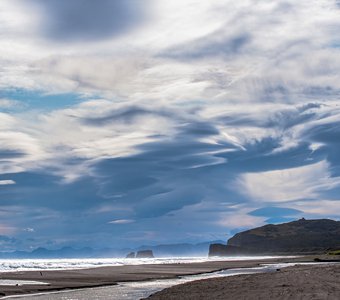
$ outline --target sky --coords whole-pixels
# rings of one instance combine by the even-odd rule
[[[340,220],[340,3],[334,0],[211,0],[207,1],[189,0],[0,0],[0,243],[2,251],[27,250],[43,247],[55,249],[65,246],[105,248],[133,247],[145,244],[192,243],[215,240],[226,240],[236,232],[269,223],[286,222],[304,217],[308,219],[325,218]]]

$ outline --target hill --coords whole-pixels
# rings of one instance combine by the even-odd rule
[[[303,219],[291,222],[275,225],[271,224],[238,233],[229,239],[226,246],[215,244],[210,245],[209,256],[224,255],[262,254],[295,253],[310,253],[323,252],[328,250],[340,248],[340,222],[327,219],[309,220]]]

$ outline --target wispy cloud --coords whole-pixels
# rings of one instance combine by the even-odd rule
[[[117,225],[123,224],[127,224],[134,223],[134,220],[128,219],[121,219],[119,220],[114,220],[107,223],[112,224],[119,224]]]
[[[322,192],[333,189],[340,186],[340,178],[332,178],[329,169],[329,164],[322,160],[321,162],[314,164],[296,168],[262,172],[242,174],[238,180],[238,185],[241,190],[251,197],[254,201],[275,202],[281,202],[305,199],[314,199],[319,197]]]

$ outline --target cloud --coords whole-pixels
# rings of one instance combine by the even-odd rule
[[[134,220],[125,219],[122,219],[118,220],[114,220],[107,223],[111,224],[129,224],[135,222]]]
[[[325,160],[318,163],[306,166],[291,169],[279,170],[265,172],[251,173],[244,174],[239,177],[238,182],[239,187],[255,201],[276,202],[282,202],[303,199],[317,198],[322,192],[332,189],[340,185],[340,178],[331,178],[329,171],[329,165]]]
[[[11,180],[0,180],[0,186],[3,185],[11,185],[15,184],[15,181]]]
[[[301,213],[301,211],[295,209],[282,207],[263,207],[250,212],[249,215],[257,216],[272,217],[273,217],[294,216]]]
[[[322,218],[326,216],[329,218],[338,219],[339,219],[340,212],[339,207],[340,209],[340,199],[338,198],[337,198],[333,200],[325,199],[318,199],[315,201],[299,201],[291,205],[297,209],[301,209],[304,213],[304,214],[309,216],[309,218]]]
[[[136,0],[117,0],[113,1],[107,0],[103,0],[99,3],[88,0],[75,0],[63,2],[57,0],[37,1],[31,1],[30,5],[39,5],[42,10],[39,14],[43,14],[41,27],[46,37],[60,42],[83,41],[88,41],[99,40],[122,34],[126,31],[139,25],[144,18],[147,5],[147,1],[143,1],[143,4]]]
[[[234,229],[232,230],[240,231],[243,229],[253,228],[256,227],[261,226],[265,224],[265,218],[262,216],[249,214],[249,209],[244,207],[243,205],[236,205],[238,206],[234,207],[229,211],[222,214],[221,213],[221,218],[218,222],[219,225],[229,229]]]
[[[207,99],[211,102],[228,99],[228,103],[261,102],[291,103],[308,99],[320,99],[325,93],[330,99],[340,94],[337,76],[339,69],[338,48],[333,47],[335,35],[331,29],[339,26],[334,1],[309,5],[305,2],[279,1],[272,3],[261,1],[255,7],[251,2],[237,3],[228,0],[197,4],[197,1],[182,2],[177,0],[171,3],[152,1],[136,5],[137,0],[119,1],[101,1],[101,6],[86,0],[77,0],[66,3],[54,0],[42,1],[29,1],[30,12],[37,6],[36,12],[28,15],[45,19],[40,28],[56,43],[42,41],[39,32],[21,33],[20,39],[15,39],[15,51],[9,52],[6,38],[1,55],[7,76],[1,79],[4,86],[19,86],[56,92],[105,93],[131,101],[152,101],[163,99],[167,102],[186,103],[200,99]],[[3,10],[14,20],[24,20],[22,14],[28,6],[26,1],[19,1],[15,7],[7,0]],[[125,31],[121,25],[122,34],[115,35],[116,27],[110,23],[123,20],[139,30]],[[82,42],[69,47],[61,41],[71,40],[77,36],[85,42],[95,39],[96,43],[83,47]],[[18,37],[18,32],[33,27],[19,22],[10,24]],[[139,21],[145,14],[149,10],[156,17],[145,17],[146,21]],[[309,18],[315,14],[319,18]],[[304,20],[303,25],[297,20]],[[104,42],[99,43],[96,37]]]
[[[246,33],[242,33],[238,35],[230,36],[226,35],[224,30],[219,30],[209,35],[198,39],[187,44],[178,46],[172,49],[167,49],[164,54],[165,58],[166,57],[183,60],[187,60],[198,59],[220,56],[235,56],[241,53],[243,49],[250,41],[251,37]]]
[[[296,219],[300,216],[305,216],[304,212],[299,210],[290,208],[282,207],[273,207],[269,206],[267,207],[263,207],[252,211],[248,213],[249,215],[254,216],[258,216],[265,217],[267,218],[265,222],[268,223],[280,223],[292,221]]]
[[[0,109],[2,110],[15,109],[22,108],[24,107],[23,103],[20,102],[15,100],[3,98],[0,98]]]

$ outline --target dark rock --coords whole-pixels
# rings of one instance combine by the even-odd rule
[[[209,256],[227,256],[244,255],[249,254],[249,251],[240,247],[227,245],[221,244],[211,244],[209,248]]]
[[[127,254],[126,257],[127,258],[135,258],[136,257],[135,252],[131,252]]]
[[[136,257],[137,258],[154,258],[153,251],[151,250],[141,250],[137,252]]]
[[[152,250],[155,256],[170,257],[176,257],[187,256],[192,257],[197,256],[203,256],[207,255],[209,248],[210,244],[215,243],[225,243],[221,240],[217,240],[215,241],[198,243],[198,244],[183,243],[175,244],[163,244],[154,246],[148,245],[144,245],[134,250],[136,252],[142,250]]]

